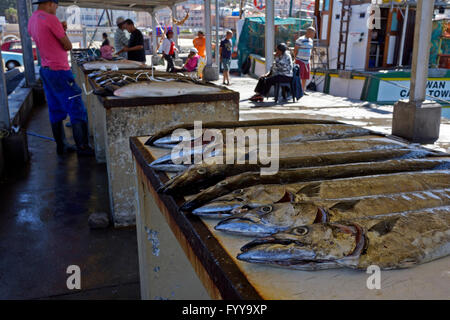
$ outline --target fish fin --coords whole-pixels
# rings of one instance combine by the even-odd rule
[[[318,183],[310,183],[307,185],[301,188],[297,193],[300,193],[305,195],[309,197],[316,197],[320,195],[320,189],[321,183],[317,182]]]
[[[282,198],[281,198],[277,201],[274,203],[279,203],[292,202],[290,203],[294,202],[295,197],[294,194],[288,191],[285,191],[285,193]]]
[[[354,207],[358,204],[360,200],[344,200],[338,202],[330,208],[328,209],[332,210],[347,211],[354,209]]]
[[[144,144],[145,145],[151,145],[149,146],[153,145],[153,140],[154,142],[153,137],[152,135]]]
[[[319,207],[318,208],[315,220],[314,220],[313,224],[320,223],[325,223],[329,221],[328,213],[326,209]]]
[[[368,231],[370,232],[374,231],[378,233],[381,236],[386,234],[390,232],[394,227],[399,218],[400,217],[392,217],[387,219],[386,219],[372,226]]]

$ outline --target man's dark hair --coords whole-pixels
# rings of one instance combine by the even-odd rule
[[[102,36],[106,38],[108,37],[107,33],[103,33],[103,35]]]
[[[126,19],[124,22],[124,24],[133,25],[134,25],[134,24],[133,20],[129,19]]]
[[[198,31],[199,34],[200,32],[200,34],[204,35],[204,32],[202,31]]]

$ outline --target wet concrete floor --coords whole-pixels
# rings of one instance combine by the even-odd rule
[[[75,153],[61,158],[56,155],[56,146],[54,142],[29,135],[28,140],[31,160],[28,166],[19,172],[10,172],[6,180],[0,183],[0,299],[140,299],[136,233],[134,228],[117,230],[111,227],[100,230],[91,230],[88,226],[88,216],[94,212],[109,212],[109,201],[107,187],[107,172],[105,164],[97,164],[94,158],[78,158]],[[46,105],[34,108],[27,130],[52,138]],[[81,290],[68,290],[66,283],[69,276],[66,272],[69,265],[78,265],[81,271]],[[66,134],[71,142],[71,129],[66,128]]]

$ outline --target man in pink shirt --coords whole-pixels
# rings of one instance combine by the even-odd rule
[[[36,44],[41,56],[41,62],[40,75],[44,85],[44,89],[49,109],[49,116],[53,134],[57,147],[57,154],[61,155],[67,152],[76,150],[79,156],[92,156],[94,153],[88,142],[87,119],[87,113],[81,98],[81,90],[75,82],[74,78],[69,65],[67,51],[72,50],[72,45],[66,34],[62,24],[56,16],[56,10],[58,6],[58,0],[39,0],[32,3],[38,5],[38,9],[34,12],[29,20],[28,27],[28,31]],[[76,148],[67,144],[65,137],[63,122],[66,118],[69,114],[72,127]]]

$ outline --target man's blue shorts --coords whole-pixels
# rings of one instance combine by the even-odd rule
[[[44,85],[44,89],[49,109],[49,114],[50,122],[53,123],[64,120],[69,114],[71,123],[83,122],[87,122],[87,113],[81,97],[81,90],[75,82],[72,72],[69,70],[65,71],[65,70],[54,71],[47,67],[40,67],[40,75]]]
[[[224,72],[225,71],[229,71],[231,66],[231,58],[222,58],[222,63]]]

